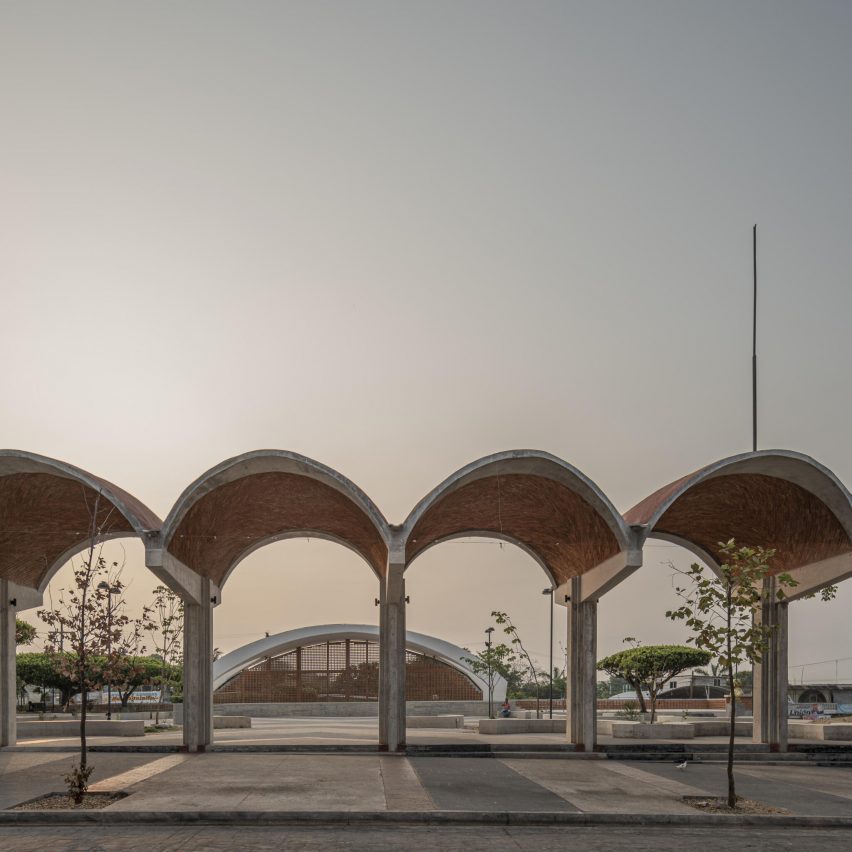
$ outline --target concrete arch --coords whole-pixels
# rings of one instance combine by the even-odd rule
[[[572,579],[586,576],[588,594],[601,595],[641,564],[641,555],[632,532],[620,514],[594,482],[568,463],[550,454],[534,450],[513,450],[490,455],[469,464],[454,473],[420,501],[400,529],[407,567],[422,553],[441,541],[466,536],[486,536],[511,541],[533,556],[556,587],[566,586]]]
[[[799,587],[789,597],[794,599],[829,584],[852,576],[852,495],[830,470],[804,454],[783,450],[767,450],[733,456],[713,463],[656,491],[625,514],[626,522],[641,528],[642,542],[653,536],[682,545],[713,566],[719,543],[732,537],[742,544],[772,547],[777,551],[772,566],[774,573],[792,572],[801,574]]]
[[[139,537],[146,541],[158,532],[162,524],[159,518],[139,500],[106,480],[64,462],[25,451],[0,449],[0,577],[15,584],[42,592],[52,577],[63,564],[88,546],[96,499],[98,503],[96,523],[99,541],[123,537]]]
[[[389,534],[387,521],[372,501],[352,482],[332,469],[304,456],[281,450],[258,450],[229,459],[207,471],[184,491],[169,514],[163,526],[162,547],[171,557],[220,587],[240,561],[259,547],[277,540],[304,535],[326,538],[345,545],[361,556],[380,579],[386,571]]]
[[[372,625],[331,624],[307,627],[287,631],[252,642],[225,655],[213,664],[213,690],[217,689],[241,671],[267,657],[280,655],[297,647],[329,641],[352,640],[379,642],[379,627]],[[473,682],[486,698],[488,694],[487,682],[474,673],[465,661],[470,652],[443,640],[424,634],[407,631],[405,644],[407,649],[436,658],[457,670]],[[498,676],[494,686],[494,701],[501,701],[505,698],[506,681]]]

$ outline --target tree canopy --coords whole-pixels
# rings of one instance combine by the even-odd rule
[[[35,626],[27,622],[22,619],[16,618],[15,623],[15,641],[16,645],[30,645],[36,637],[37,633]]]
[[[27,685],[60,690],[60,703],[63,707],[69,702],[74,690],[73,682],[56,664],[56,655],[40,652],[20,653],[16,655],[16,673],[21,682]]]
[[[667,681],[684,670],[708,664],[712,656],[708,651],[681,645],[659,645],[645,646],[637,645],[606,657],[598,662],[597,669],[626,681],[635,689],[642,712],[646,711],[643,689],[647,691],[651,698],[651,721],[654,721],[657,695]]]

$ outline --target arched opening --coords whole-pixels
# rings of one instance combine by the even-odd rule
[[[552,589],[552,580],[539,562],[523,548],[492,536],[450,538],[427,549],[414,560],[406,571],[406,594],[411,598],[407,610],[407,630],[430,632],[449,642],[469,650],[474,655],[483,651],[489,638],[485,628],[496,628],[489,637],[493,644],[511,645],[511,640],[495,622],[491,611],[504,611],[510,615],[538,670],[544,675],[548,671],[552,653],[554,669],[565,672],[566,610],[562,607],[553,605],[553,633],[551,650],[550,595],[541,594],[545,588]],[[512,680],[511,704],[535,707],[535,692],[523,661],[518,661],[523,683]],[[564,714],[564,704],[560,681],[557,681],[555,709],[560,717]],[[539,686],[542,705],[547,711],[548,687],[543,676]],[[470,715],[487,716],[487,698],[485,694],[478,713]]]
[[[243,605],[229,611],[252,612],[251,606],[261,600],[261,609],[286,592],[280,571],[270,572],[267,565],[283,552],[293,553],[298,539],[316,550],[343,552],[362,569],[365,562],[375,578],[370,596],[363,594],[364,606],[378,597],[378,582],[386,572],[388,531],[386,521],[370,499],[345,477],[313,460],[286,451],[257,451],[225,461],[200,477],[181,496],[163,526],[163,548],[170,559],[194,572],[202,582],[201,609],[191,615],[198,618],[197,627],[188,628],[187,643],[201,648],[194,666],[187,661],[188,689],[193,706],[199,708],[198,730],[185,728],[185,736],[202,746],[213,739],[208,695],[212,694],[209,661],[212,657],[218,616],[208,611],[207,599],[217,605],[232,596]],[[313,592],[313,599],[328,602],[335,588],[328,580],[324,589],[312,577],[312,584],[302,583]],[[255,577],[263,576],[262,582],[245,584],[234,579],[250,564]],[[254,619],[255,629],[267,632],[277,629],[278,620],[268,617],[272,624],[262,626]]]
[[[635,569],[642,559],[632,546],[632,535],[619,514],[594,483],[573,467],[551,455],[535,451],[514,451],[487,457],[469,465],[449,477],[416,506],[403,526],[404,557],[409,575],[413,562],[428,559],[427,552],[440,543],[442,552],[455,543],[489,539],[503,549],[508,541],[514,556],[523,550],[528,570],[531,562],[538,570],[530,573],[529,596],[540,603],[545,596],[545,606],[537,605],[547,629],[544,659],[550,669],[550,616],[554,619],[553,643],[561,632],[567,648],[567,677],[571,683],[572,704],[567,713],[571,738],[581,749],[594,741],[595,717],[594,706],[596,681],[593,660],[596,637],[596,600]],[[568,603],[572,614],[568,634],[555,626],[565,622],[552,611],[553,603]],[[487,600],[490,579],[486,576],[472,600]],[[442,590],[445,595],[458,581],[450,580]],[[512,603],[517,605],[519,588],[515,586]],[[544,578],[547,590],[540,588]]]
[[[0,646],[3,702],[0,708],[0,746],[16,742],[16,649],[5,639],[9,634],[5,626],[19,614],[25,614],[44,605],[43,596],[53,578],[76,556],[94,544],[100,550],[104,543],[119,538],[139,538],[147,542],[161,527],[160,519],[138,500],[109,482],[63,462],[26,452],[7,450],[0,452],[0,619],[3,629],[0,633]],[[64,644],[61,634],[57,644]]]

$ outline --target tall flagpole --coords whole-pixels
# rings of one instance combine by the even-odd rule
[[[757,451],[757,350],[756,346],[757,326],[757,225],[753,225],[753,346],[752,369],[752,404],[753,424],[752,435],[753,451]]]

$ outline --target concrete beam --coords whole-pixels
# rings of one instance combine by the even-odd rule
[[[840,555],[805,566],[787,572],[799,585],[791,589],[784,589],[787,600],[791,602],[816,593],[827,587],[852,577],[852,553]]]
[[[154,575],[179,596],[187,604],[204,605],[212,597],[216,597],[216,604],[221,603],[221,592],[217,585],[202,577],[168,552],[162,545],[162,540],[159,534],[146,542],[145,559],[146,565]]]
[[[628,577],[642,565],[642,553],[641,549],[620,552],[580,577],[580,602],[592,600],[596,601]],[[574,598],[572,580],[558,586],[554,592],[554,602],[563,606],[569,606],[568,598]]]

